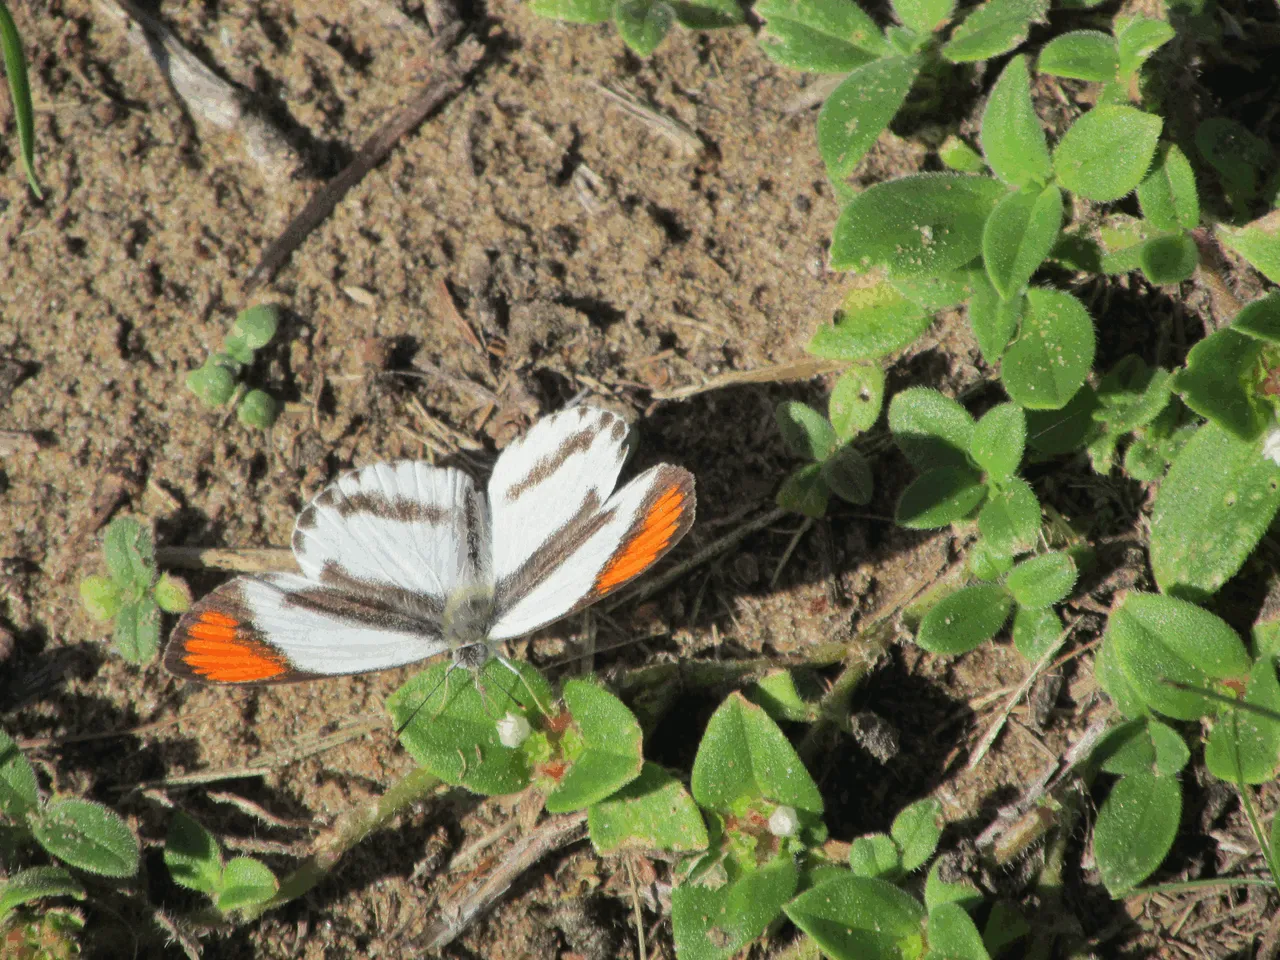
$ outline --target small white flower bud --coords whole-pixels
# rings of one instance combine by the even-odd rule
[[[768,825],[769,830],[775,837],[789,837],[794,836],[798,829],[799,824],[795,809],[789,806],[781,805],[776,808],[769,818]]]
[[[496,723],[500,742],[505,746],[513,749],[519,747],[531,734],[532,728],[528,720],[524,716],[509,712]]]
[[[1280,465],[1280,427],[1274,427],[1266,436],[1263,441],[1262,450],[1263,457],[1270,459]]]

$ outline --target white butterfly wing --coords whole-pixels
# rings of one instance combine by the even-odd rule
[[[298,517],[292,540],[293,553],[305,576],[316,582],[414,609],[429,600],[442,609],[450,594],[465,586],[491,586],[489,514],[485,499],[465,472],[412,461],[374,464],[345,474],[317,495]]]
[[[633,479],[598,509],[577,517],[538,549],[522,566],[497,580],[495,596],[496,618],[489,637],[500,640],[523,636],[570,614],[614,592],[653,565],[681,539],[693,523],[695,512],[694,478],[687,470],[663,463]],[[545,489],[537,498],[555,499],[556,491]]]
[[[493,573],[496,582],[516,575],[538,552],[562,539],[576,524],[598,512],[612,493],[626,455],[627,424],[618,416],[597,408],[579,405],[540,420],[525,435],[508,446],[497,459],[488,487],[493,536]]]
[[[369,597],[355,596],[294,574],[271,574],[259,577],[236,577],[198,601],[181,619],[165,652],[165,667],[176,675],[214,683],[278,683],[309,679],[318,676],[352,674],[385,669],[419,661],[450,649],[439,633],[423,628],[423,619]]]

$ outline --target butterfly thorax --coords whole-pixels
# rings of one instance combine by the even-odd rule
[[[494,614],[494,593],[491,587],[480,585],[468,585],[452,591],[446,602],[441,622],[443,637],[453,650],[455,662],[473,668],[483,665],[491,656],[487,641]]]

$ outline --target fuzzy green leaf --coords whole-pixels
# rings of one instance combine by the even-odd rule
[[[839,182],[849,176],[895,115],[905,100],[920,70],[921,62],[918,57],[883,57],[853,69],[848,76],[825,101],[819,113],[817,124],[818,146],[831,178]]]
[[[159,649],[161,614],[154,597],[146,596],[139,601],[123,604],[116,613],[113,637],[113,647],[127,662],[140,666],[148,664],[157,656]]]
[[[1070,294],[1046,288],[1034,287],[1027,291],[1025,312],[1019,336],[1007,350],[1002,363],[1001,378],[1010,397],[1023,407],[1035,409],[1059,409],[1067,404],[1084,382],[1092,366],[1095,348],[1095,336],[1092,322],[1084,306]]]
[[[896,394],[889,405],[888,424],[895,443],[914,466],[921,470],[944,466],[968,467],[967,452],[970,448],[975,424],[974,418],[958,402],[934,389],[923,387],[911,387]]]
[[[850,367],[841,374],[832,390],[829,402],[829,420],[837,436],[842,441],[849,441],[859,434],[870,430],[878,420],[883,406],[885,375],[882,368],[875,364],[859,364]]]
[[[1002,299],[990,281],[985,278],[983,282],[975,285],[975,292],[968,306],[968,316],[972,330],[984,360],[993,367],[999,364],[1011,340],[1018,329],[1026,304],[1026,297],[1020,294],[1010,299]]]
[[[1051,649],[1056,649],[1061,641],[1063,626],[1061,618],[1051,607],[1032,608],[1019,605],[1015,613],[1012,631],[1014,646],[1023,657],[1032,663],[1038,663]]]
[[[817,411],[805,404],[797,401],[784,401],[775,408],[775,419],[784,441],[792,454],[808,460],[821,461],[827,458],[838,443],[837,436],[830,422]]]
[[[1181,817],[1182,796],[1178,780],[1173,777],[1160,777],[1150,774],[1138,774],[1122,778],[1114,787],[1099,811],[1094,830],[1094,855],[1104,884],[1113,897],[1120,897],[1150,875],[1161,863],[1172,845]]]
[[[1238,229],[1222,224],[1217,225],[1216,232],[1224,244],[1244,259],[1252,266],[1274,283],[1280,283],[1280,237],[1274,224],[1275,216],[1274,212],[1258,222]]]
[[[530,0],[529,7],[532,11],[540,16],[574,23],[587,24],[599,23],[609,20],[612,16],[615,4],[613,0]]]
[[[832,269],[865,271],[883,265],[893,278],[939,276],[966,265],[981,253],[983,225],[994,206],[1006,193],[1004,185],[992,178],[944,173],[924,173],[878,183],[860,194],[845,206],[836,224],[829,257]]]
[[[266,865],[251,857],[242,856],[231,859],[222,871],[216,900],[218,908],[224,912],[258,905],[271,899],[279,890],[279,883],[273,872]]]
[[[1049,5],[1047,0],[990,0],[972,10],[952,34],[948,43],[943,46],[941,55],[953,62],[969,62],[994,58],[1013,49],[1026,40],[1032,22],[1044,22]]]
[[[1063,193],[1055,186],[1049,186],[1042,191],[1026,190],[1010,193],[993,210],[984,227],[983,244],[984,263],[992,283],[1003,299],[1020,295],[1041,263],[1049,256],[1060,233],[1063,213]]]
[[[917,956],[921,948],[920,938],[926,910],[915,899],[892,884],[883,880],[846,874],[839,874],[817,884],[786,905],[785,912],[792,922],[814,940],[823,953],[838,960],[867,960]]]
[[[767,24],[758,37],[762,49],[771,59],[789,68],[824,73],[847,73],[888,52],[888,47],[876,23],[853,0],[763,0],[752,8]]]
[[[219,888],[223,869],[223,857],[215,839],[203,826],[182,811],[176,811],[170,824],[165,844],[164,861],[174,881],[181,886],[213,896]]]
[[[858,505],[865,505],[870,502],[874,489],[873,475],[870,465],[860,452],[852,446],[846,444],[837,449],[821,466],[822,478],[831,491],[845,501]]]
[[[779,915],[796,890],[799,877],[797,866],[789,856],[775,859],[760,869],[747,872],[725,885],[715,889],[687,882],[672,890],[672,925],[677,955],[683,960],[725,960],[756,939]]]
[[[573,678],[564,684],[563,699],[581,739],[579,746],[564,753],[570,766],[546,797],[545,806],[549,813],[563,813],[585,808],[614,793],[639,775],[643,766],[642,745],[643,734],[637,720],[622,702],[594,682]]]
[[[45,897],[70,896],[84,900],[85,890],[81,883],[62,867],[52,866],[40,866],[15,871],[0,881],[0,929],[10,929],[4,924],[7,917],[17,906]],[[52,960],[55,955],[42,953],[30,954],[19,952],[12,955],[18,957],[33,956],[42,960],[47,956]],[[15,941],[9,940],[11,946]]]
[[[1011,595],[1002,587],[993,583],[965,587],[945,597],[930,609],[921,622],[915,642],[932,653],[955,655],[970,651],[993,637],[1007,621],[1012,603]]]
[[[921,35],[928,35],[938,29],[951,15],[955,7],[955,0],[891,0],[891,5],[899,21],[910,30]]]
[[[797,513],[817,520],[826,514],[831,491],[823,476],[823,464],[814,463],[805,465],[792,473],[782,483],[776,496],[776,502],[781,509]]]
[[[0,729],[0,813],[19,824],[23,823],[27,815],[37,810],[39,806],[38,786],[34,768],[22,754],[15,743],[4,731]]]
[[[30,820],[32,831],[36,839],[47,852],[73,866],[89,872],[112,877],[131,877],[138,871],[139,847],[137,839],[121,817],[101,804],[76,798],[53,800]]]
[[[1261,784],[1273,780],[1280,765],[1280,719],[1262,712],[1226,707],[1221,708],[1205,748],[1205,764],[1211,774],[1219,779],[1230,783]],[[1280,711],[1280,685],[1277,681],[1275,662],[1270,658],[1261,658],[1252,667],[1244,703],[1275,713]]]
[[[876,833],[856,838],[850,843],[849,864],[854,874],[859,877],[880,878],[891,881],[895,880],[903,874],[901,852],[897,843],[888,834]]]
[[[1150,282],[1155,285],[1166,285],[1180,283],[1190,278],[1198,265],[1199,254],[1197,245],[1191,237],[1184,233],[1151,238],[1142,246],[1139,256],[1140,266]]]
[[[1030,558],[1018,564],[1005,578],[1005,585],[1020,606],[1027,608],[1044,608],[1060,602],[1068,596],[1075,584],[1077,576],[1076,565],[1069,554],[1061,552],[1052,552]]]
[[[981,477],[971,467],[941,467],[928,470],[915,479],[903,492],[898,502],[895,515],[897,524],[912,529],[933,529],[945,526],[970,515],[986,496],[987,488]]]
[[[117,518],[108,525],[104,535],[104,552],[109,574],[130,596],[137,598],[153,584],[155,576],[154,550],[150,533],[143,525],[129,518]]]
[[[1055,76],[1097,82],[1108,82],[1116,79],[1118,67],[1118,53],[1115,38],[1108,34],[1091,30],[1070,31],[1053,39],[1041,49],[1037,62],[1037,72]]]
[[[917,303],[901,294],[893,285],[883,281],[871,287],[853,287],[847,291],[833,318],[833,324],[818,326],[806,348],[807,352],[826,359],[857,361],[875,359],[902,348],[914,341],[932,322],[932,315]]]
[[[665,37],[676,18],[674,8],[663,0],[619,0],[614,10],[614,19],[619,35],[631,50],[639,56],[647,57],[654,51]]]
[[[641,775],[612,795],[588,808],[588,823],[591,840],[597,851],[604,855],[626,851],[689,853],[706,848],[709,842],[705,824],[690,794],[678,780],[658,765],[645,762]]]
[[[890,834],[901,850],[901,867],[906,872],[912,872],[925,864],[934,853],[941,837],[943,824],[941,803],[933,798],[925,798],[906,807],[896,816],[891,825]]]
[[[999,486],[989,490],[987,499],[978,516],[978,527],[983,536],[997,553],[1012,556],[1029,550],[1035,545],[1040,529],[1040,505],[1030,485],[1019,477],[1012,477]]]
[[[1229,327],[1214,332],[1194,345],[1188,355],[1185,367],[1175,375],[1173,386],[1188,407],[1247,442],[1256,439],[1273,418],[1262,406],[1245,381],[1258,362],[1264,346],[1259,340],[1241,334]]]
[[[0,1],[0,47],[8,80],[19,142],[19,153],[22,165],[32,191],[39,200],[44,198],[36,177],[34,162],[34,112],[30,92],[27,64],[20,37],[15,24],[5,4]]]
[[[1280,345],[1280,292],[1273,291],[1245,305],[1236,315],[1231,324],[1232,330],[1263,342]]]
[[[943,903],[929,910],[926,933],[930,949],[928,956],[932,960],[991,960],[982,937],[970,916],[962,906],[954,903]]]
[[[1200,217],[1198,196],[1194,173],[1187,158],[1175,144],[1167,143],[1161,145],[1150,173],[1138,186],[1137,195],[1144,218],[1158,229],[1164,231],[1191,230],[1198,226]]]
[[[970,441],[969,452],[975,463],[987,473],[989,480],[1002,481],[1013,476],[1022,460],[1026,438],[1026,419],[1023,410],[1015,404],[1005,403],[992,408],[975,424]]]
[[[1117,200],[1136,188],[1147,175],[1163,124],[1162,118],[1128,106],[1100,105],[1077,119],[1058,144],[1053,157],[1053,165],[1061,187],[1099,203]]]
[[[1151,717],[1144,717],[1123,724],[1111,730],[1093,750],[1090,759],[1103,772],[1119,775],[1150,774],[1160,776],[1175,776],[1184,769],[1190,758],[1190,752],[1181,735],[1171,727]]]
[[[116,616],[124,601],[124,592],[121,586],[112,579],[99,575],[90,575],[80,580],[79,591],[82,602],[91,617],[100,622],[110,621]]]
[[[955,135],[949,135],[938,149],[938,157],[945,166],[960,173],[979,174],[986,172],[987,166],[981,154]]]
[[[1129,21],[1117,34],[1116,41],[1118,52],[1120,75],[1126,76],[1136,72],[1149,57],[1160,47],[1174,38],[1175,32],[1172,26],[1164,21],[1138,16]]]
[[[982,117],[980,139],[987,162],[1000,179],[1012,185],[1043,184],[1052,176],[1053,170],[1045,135],[1034,109],[1030,93],[1030,80],[1025,57],[1017,56],[1010,60],[993,87]]]

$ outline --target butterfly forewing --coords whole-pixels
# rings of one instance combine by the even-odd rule
[[[516,575],[542,552],[568,539],[572,540],[584,522],[596,516],[613,491],[626,455],[627,426],[619,416],[597,408],[579,406],[543,419],[501,453],[488,485],[493,535],[493,573],[498,582]]]
[[[165,666],[176,675],[218,683],[276,683],[385,669],[425,659],[449,649],[443,638],[416,618],[377,600],[328,587],[293,574],[271,574],[259,577],[237,577],[202,598],[180,620],[165,654]]]
[[[494,640],[521,636],[569,615],[615,591],[652,566],[681,539],[693,523],[695,511],[694,479],[687,470],[664,464],[648,470],[623,487],[598,510],[576,521],[564,535],[545,543],[529,563],[497,582],[495,622],[489,633]]]
[[[489,514],[485,500],[467,474],[455,469],[435,467],[419,462],[378,463],[346,474],[324,490],[299,514],[292,540],[293,551],[304,575],[318,583],[379,599],[386,604],[419,614],[426,605],[442,609],[449,596],[460,589],[492,585]]]

